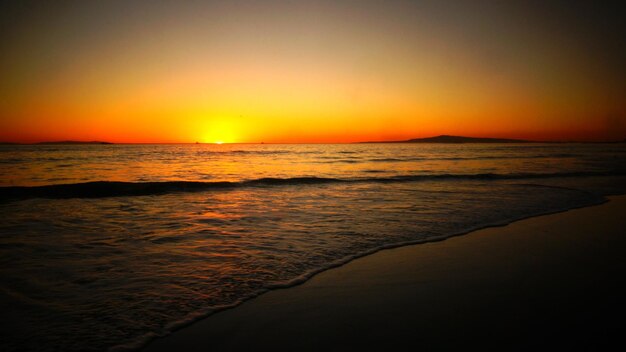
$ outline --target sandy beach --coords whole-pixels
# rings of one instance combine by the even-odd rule
[[[443,241],[386,250],[353,261],[344,266],[326,271],[299,286],[272,291],[232,309],[221,312],[149,344],[144,351],[199,350],[223,351],[260,349],[287,350],[342,350],[372,347],[399,349],[406,345],[413,349],[430,350],[473,347],[506,349],[547,348],[590,350],[606,349],[612,343],[624,344],[621,338],[626,310],[624,277],[626,240],[626,196],[613,196],[605,204],[522,220],[503,227],[489,228]]]

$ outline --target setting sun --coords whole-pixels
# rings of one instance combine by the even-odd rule
[[[201,122],[202,127],[198,130],[202,131],[202,135],[200,139],[207,143],[221,144],[226,143],[234,143],[241,142],[241,129],[236,121],[225,118],[218,118],[213,120],[209,119]]]

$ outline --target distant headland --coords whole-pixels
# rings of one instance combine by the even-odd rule
[[[451,144],[466,143],[532,143],[532,141],[517,139],[488,138],[466,137],[462,136],[440,135],[440,136],[421,138],[412,139],[399,141],[376,141],[360,142],[363,143],[447,143]]]
[[[48,141],[32,143],[24,143],[4,142],[0,142],[0,145],[93,145],[109,145],[115,143],[103,141],[81,141],[67,140],[65,141]]]

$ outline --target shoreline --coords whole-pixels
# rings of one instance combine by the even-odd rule
[[[485,240],[492,232],[513,232],[518,237],[530,237],[522,231],[530,223],[553,221],[548,219],[570,218],[573,212],[596,213],[598,208],[620,205],[622,212],[626,207],[626,196],[612,196],[604,203],[521,219],[508,224],[496,225],[420,244],[408,244],[367,254],[316,274],[299,285],[270,290],[233,308],[222,310],[182,328],[165,337],[155,339],[141,350],[156,351],[178,348],[202,350],[208,347],[225,350],[245,349],[264,345],[282,348],[316,349],[357,343],[366,346],[389,344],[388,338],[403,342],[411,335],[401,326],[418,325],[425,331],[419,335],[424,342],[422,346],[437,347],[426,342],[432,340],[458,341],[444,334],[445,327],[436,328],[424,323],[434,319],[442,325],[441,317],[450,314],[438,314],[450,310],[444,306],[438,308],[439,312],[405,299],[412,293],[417,298],[431,297],[437,292],[445,296],[454,295],[449,286],[458,273],[442,272],[424,267],[427,262],[439,262],[439,266],[454,266],[467,259],[452,260],[446,257],[449,250],[465,246],[459,254],[471,257],[475,245],[500,247],[511,253],[511,243],[507,244],[502,235]],[[418,319],[401,313],[399,317],[381,316],[372,311],[364,315],[364,304],[369,310],[396,311],[400,313],[404,311],[429,312],[429,319]],[[361,328],[338,337],[331,328],[320,326],[320,321],[337,325],[337,321],[349,326],[358,321]],[[414,275],[406,275],[416,270],[415,266],[422,267],[420,274],[433,277],[440,287],[425,297],[422,291],[430,286],[420,278],[415,281]],[[370,335],[380,337],[364,344],[355,339],[355,334],[359,335],[368,330]],[[356,281],[345,276],[346,272],[362,272],[364,267],[369,267],[367,274]],[[380,294],[383,298],[362,293],[372,287],[387,287]],[[511,296],[511,292],[498,287],[492,287],[497,296]],[[394,281],[409,282],[410,290],[401,290],[395,286]],[[275,341],[266,337],[282,331],[291,332]],[[399,320],[398,324],[379,325],[380,320]],[[483,304],[470,304],[463,307],[469,312]],[[335,316],[335,311],[342,311],[343,315],[328,321],[328,316]],[[493,328],[484,317],[479,321],[487,328]],[[393,257],[399,256],[404,258],[401,264],[394,263]],[[345,309],[345,303],[358,304],[354,309]],[[518,324],[517,330],[528,330],[527,324]],[[476,333],[462,333],[468,338],[481,336]],[[482,276],[486,284],[493,286],[493,280]],[[617,231],[626,228],[623,221],[617,225]],[[494,314],[487,309],[483,312],[486,316]],[[267,325],[274,326],[268,336]],[[540,259],[545,262],[552,255],[548,255]],[[243,327],[243,331],[234,331],[234,327]],[[529,323],[528,319],[517,319],[521,322]],[[517,333],[509,338],[520,339]],[[556,232],[548,226],[547,233]],[[463,287],[456,293],[469,290]],[[320,297],[313,292],[324,293]],[[295,332],[293,326],[301,326]],[[510,341],[499,337],[498,341]],[[373,268],[371,262],[379,263]],[[535,299],[543,301],[541,295]],[[496,266],[504,263],[491,263]]]

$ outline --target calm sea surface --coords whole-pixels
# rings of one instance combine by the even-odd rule
[[[291,286],[322,270],[382,248],[439,239],[491,225],[508,223],[513,220],[602,202],[608,194],[623,194],[626,187],[626,146],[622,144],[355,144],[347,145],[68,145],[0,146],[0,308],[3,315],[0,333],[0,350],[97,350],[134,348],[177,327],[277,287]]]

